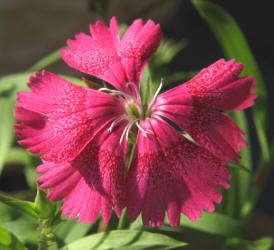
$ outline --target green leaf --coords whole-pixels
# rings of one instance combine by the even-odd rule
[[[61,60],[61,56],[60,51],[62,48],[59,48],[47,56],[40,60],[28,69],[27,68],[27,72],[32,72],[39,71],[43,69],[45,69],[55,63]]]
[[[225,245],[222,249],[223,250],[265,250],[270,250],[273,245],[273,238],[269,237],[265,237],[254,241],[249,241],[238,238],[234,238],[228,239],[226,240]]]
[[[0,249],[3,250],[27,250],[27,248],[12,234],[4,228],[0,226]]]
[[[0,117],[0,174],[2,170],[5,162],[6,156],[12,145],[14,138],[14,134],[13,130],[14,130],[13,124],[15,124],[15,120],[13,116],[13,111],[15,103],[14,99],[9,98],[9,99],[0,97],[1,116]]]
[[[160,234],[139,231],[129,230],[117,230],[97,234],[86,237],[72,243],[62,248],[63,250],[94,249],[98,250],[115,249],[125,250],[136,249],[136,250],[147,249],[150,247],[156,249],[169,249],[186,246],[187,244],[176,240],[164,235]]]
[[[0,104],[1,108],[0,125],[0,173],[5,163],[6,157],[12,145],[15,136],[14,133],[14,129],[13,125],[14,125],[16,121],[13,115],[14,110],[14,106],[16,102],[16,91],[26,89],[25,83],[27,82],[29,74],[22,73],[16,74],[5,76],[0,78]]]
[[[0,192],[0,202],[2,202],[12,207],[19,209],[24,212],[36,218],[38,217],[37,212],[35,208],[35,206],[33,202],[19,200],[12,197],[3,193],[4,192]]]
[[[249,194],[252,181],[252,176],[251,176],[253,165],[252,167],[251,146],[247,147],[242,147],[240,154],[241,158],[239,160],[239,165],[235,165],[230,162],[229,166],[233,165],[238,167],[245,166],[247,172],[241,171],[236,170],[238,169],[229,169],[232,177],[230,182],[231,188],[227,190],[222,190],[223,196],[223,202],[219,206],[223,208],[223,212],[228,215],[232,216],[236,218],[243,218],[247,216],[248,210],[244,209],[245,205],[249,198]],[[231,116],[237,124],[246,134],[244,137],[249,146],[250,145],[249,130],[248,126],[247,119],[243,111],[231,111]],[[244,168],[241,169],[244,170]]]
[[[16,91],[25,91],[29,90],[26,83],[27,83],[29,79],[30,73],[18,73],[16,74],[8,75],[0,78],[0,97],[4,97],[3,96],[6,92],[10,90],[14,90],[14,92],[12,92],[14,99],[16,96]]]
[[[38,223],[36,219],[20,210],[9,206],[2,203],[0,203],[0,225],[10,232],[14,234],[18,239],[24,243],[37,244],[38,242],[38,230],[37,232]]]
[[[180,226],[181,228],[195,230],[211,234],[228,237],[244,236],[248,235],[248,233],[244,226],[238,221],[232,218],[222,214],[216,212],[212,213],[207,212],[203,212],[203,213],[200,219],[195,222],[191,222],[186,216],[181,215]],[[168,218],[166,216],[165,221],[165,225],[168,226],[169,224]],[[167,229],[166,227],[163,229]]]
[[[86,224],[83,222],[79,223],[77,220],[79,219],[78,218],[71,220],[67,220],[59,224],[56,229],[56,233],[55,233],[60,246],[63,246],[68,244],[79,239],[87,234],[97,223],[92,223]]]

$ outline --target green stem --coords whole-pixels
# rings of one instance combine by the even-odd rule
[[[40,228],[41,228],[39,237],[38,250],[58,250],[58,246],[56,238],[54,233],[52,233],[52,229],[48,227],[46,223],[42,221],[40,223]]]

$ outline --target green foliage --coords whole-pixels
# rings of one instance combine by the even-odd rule
[[[37,212],[35,206],[33,202],[19,200],[12,197],[3,193],[4,192],[0,192],[0,202],[2,202],[12,207],[19,209],[19,210],[28,214],[36,218],[38,217]]]
[[[186,243],[181,242],[164,235],[160,234],[131,230],[117,230],[101,233],[95,234],[81,239],[70,244],[61,249],[66,250],[73,250],[84,249],[89,250],[93,249],[102,250],[112,249],[129,250],[134,249],[138,250],[145,249],[171,249],[185,246]]]
[[[11,233],[2,227],[0,225],[0,249],[5,250],[26,250],[27,248]]]
[[[269,237],[265,237],[254,241],[249,241],[238,238],[233,238],[227,239],[225,242],[225,246],[220,250],[270,250],[273,245],[273,238]]]
[[[34,204],[35,206],[35,208],[38,213],[40,218],[43,219],[47,219],[48,217],[52,217],[54,216],[56,211],[56,207],[55,203],[49,200],[46,196],[45,192],[40,190],[38,184],[37,186],[37,192]]]
[[[203,212],[201,219],[196,221],[197,222],[191,222],[187,217],[182,215],[181,218],[180,223],[180,227],[185,228],[196,230],[207,233],[221,236],[230,237],[238,236],[239,237],[243,237],[248,235],[248,233],[244,226],[238,221],[228,216],[215,212],[213,213]],[[165,223],[168,225],[168,221],[166,217]]]
[[[31,216],[23,211],[9,206],[2,203],[0,203],[0,226],[1,226],[16,236],[21,242],[31,244],[37,244],[38,242],[38,230],[37,232],[38,224],[37,220],[35,217]]]
[[[59,224],[57,227],[55,232],[58,243],[59,241],[59,246],[63,246],[75,241],[86,235],[90,230],[98,224],[97,222],[93,223],[86,224],[83,222],[79,223],[77,220],[79,219],[77,218],[70,220],[66,220]]]

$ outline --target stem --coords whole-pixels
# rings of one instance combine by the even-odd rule
[[[46,225],[42,223],[41,223],[42,228],[41,229],[39,239],[38,250],[58,250],[58,247],[55,235],[51,232],[47,232],[49,231]]]

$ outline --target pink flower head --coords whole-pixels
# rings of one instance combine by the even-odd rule
[[[241,146],[247,146],[242,137],[243,133],[223,110],[239,110],[252,106],[255,96],[252,91],[255,87],[255,80],[251,77],[238,77],[244,66],[232,60],[228,62],[222,59],[204,69],[190,81],[159,95],[159,89],[147,107],[143,107],[140,95],[140,77],[145,66],[158,47],[162,36],[159,25],[149,20],[144,26],[141,20],[136,20],[128,29],[120,41],[118,31],[118,25],[116,19],[112,17],[109,28],[100,22],[90,26],[91,36],[82,33],[76,36],[76,40],[68,40],[69,48],[61,51],[64,60],[72,67],[102,79],[117,89],[105,89],[95,90],[75,85],[51,73],[44,71],[30,78],[28,85],[32,92],[18,92],[19,102],[16,106],[15,117],[22,123],[16,125],[16,132],[22,139],[19,144],[27,147],[30,152],[42,155],[43,164],[37,168],[37,173],[44,173],[37,181],[42,183],[41,189],[52,188],[47,197],[54,201],[65,199],[62,209],[64,215],[70,213],[69,219],[79,215],[79,221],[94,222],[100,212],[104,221],[109,222],[113,208],[119,217],[123,208],[127,206],[127,215],[133,221],[141,213],[145,226],[150,223],[154,226],[162,225],[166,210],[171,226],[178,226],[181,212],[194,221],[200,217],[203,210],[214,211],[214,203],[220,202],[222,198],[216,187],[228,188],[229,173],[225,167],[228,160],[236,163]],[[130,133],[137,135],[135,152],[131,165],[126,168],[127,143]],[[172,124],[176,124],[181,130],[175,129]],[[192,137],[191,141],[183,133],[185,133]]]

